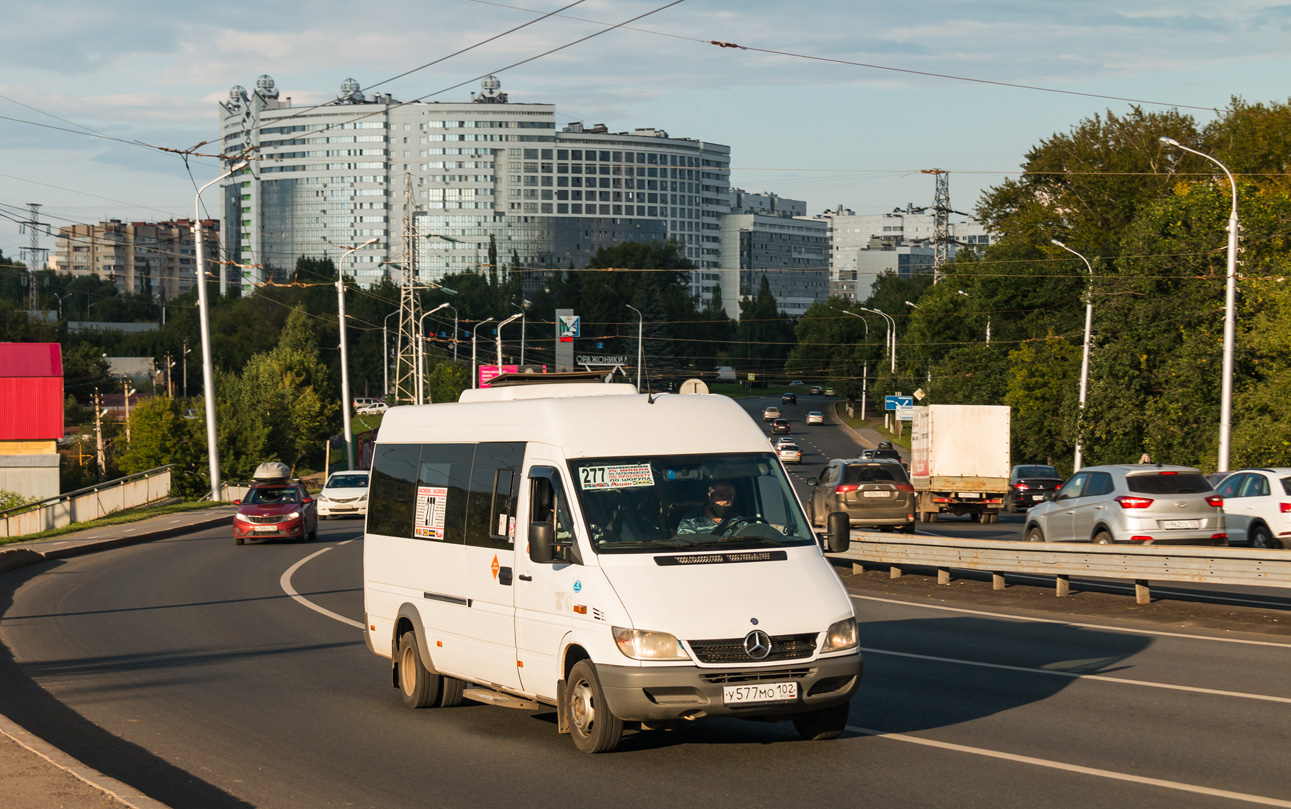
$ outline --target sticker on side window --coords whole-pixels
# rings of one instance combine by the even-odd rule
[[[447,487],[418,487],[415,513],[414,536],[418,538],[444,540]]]
[[[580,484],[582,489],[589,490],[641,487],[654,485],[652,470],[649,464],[635,464],[631,465],[584,467],[580,470]]]

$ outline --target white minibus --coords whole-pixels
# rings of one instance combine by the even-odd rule
[[[733,400],[716,395],[640,394],[629,384],[543,383],[466,391],[458,403],[397,407],[386,412],[374,453],[363,554],[366,645],[392,662],[392,681],[412,708],[453,706],[464,698],[509,707],[557,711],[557,725],[583,752],[608,752],[618,744],[626,726],[649,730],[710,716],[790,720],[805,739],[830,739],[842,733],[863,671],[851,599],[827,559],[781,464],[759,427]],[[846,515],[825,537],[833,551],[847,548]]]

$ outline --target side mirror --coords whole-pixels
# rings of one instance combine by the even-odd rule
[[[818,479],[814,477],[810,477],[812,478],[808,478],[806,482],[808,486],[812,486],[813,487],[817,485]]]
[[[1047,492],[1043,495],[1042,499],[1045,501],[1054,501],[1058,497],[1058,493],[1055,489],[1055,491]]]
[[[236,499],[232,501],[234,505],[241,505],[242,501],[241,499]]]
[[[530,524],[528,536],[528,545],[529,557],[532,562],[539,564],[550,564],[554,562],[555,552],[555,536],[554,527],[551,522],[538,522]]]
[[[827,521],[826,550],[835,553],[846,552],[850,546],[850,520],[848,514],[844,512],[834,512],[828,515]]]

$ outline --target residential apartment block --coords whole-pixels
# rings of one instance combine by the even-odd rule
[[[81,275],[95,275],[113,282],[122,293],[145,294],[161,301],[171,300],[191,290],[196,282],[196,255],[192,220],[126,223],[119,220],[110,220],[97,224],[78,224],[60,228],[52,264],[55,271]],[[219,221],[204,219],[201,223],[209,272],[213,272],[219,245]]]
[[[754,194],[738,189],[732,189],[736,206],[722,218],[721,286],[724,308],[728,316],[738,320],[740,316],[739,298],[756,296],[764,276],[781,312],[793,316],[802,316],[813,303],[824,302],[830,291],[829,264],[830,256],[828,222],[818,219],[806,218],[806,201],[784,199],[772,194]]]
[[[340,258],[344,249],[376,237],[380,242],[347,258],[344,271],[366,286],[392,271],[386,261],[401,261],[402,237],[409,219],[418,235],[414,257],[417,274],[425,282],[485,266],[491,236],[501,265],[519,264],[531,289],[551,270],[582,267],[601,245],[676,238],[699,269],[691,275],[691,292],[706,301],[719,279],[721,217],[730,210],[729,147],[648,129],[614,133],[602,125],[556,127],[554,104],[511,103],[496,78],[487,78],[468,102],[398,102],[386,93],[367,97],[353,80],[346,79],[334,104],[297,108],[279,93],[272,78],[262,75],[251,92],[236,86],[219,106],[221,152],[249,160],[249,166],[223,183],[223,253],[241,266],[230,280],[248,291],[278,271],[290,270],[299,256]]]

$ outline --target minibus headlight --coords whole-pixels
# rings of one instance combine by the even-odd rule
[[[856,619],[852,617],[833,624],[829,627],[821,652],[834,652],[854,648],[858,646]]]
[[[667,632],[641,630],[613,627],[612,630],[619,649],[625,656],[637,660],[688,660],[688,656],[675,636]]]

